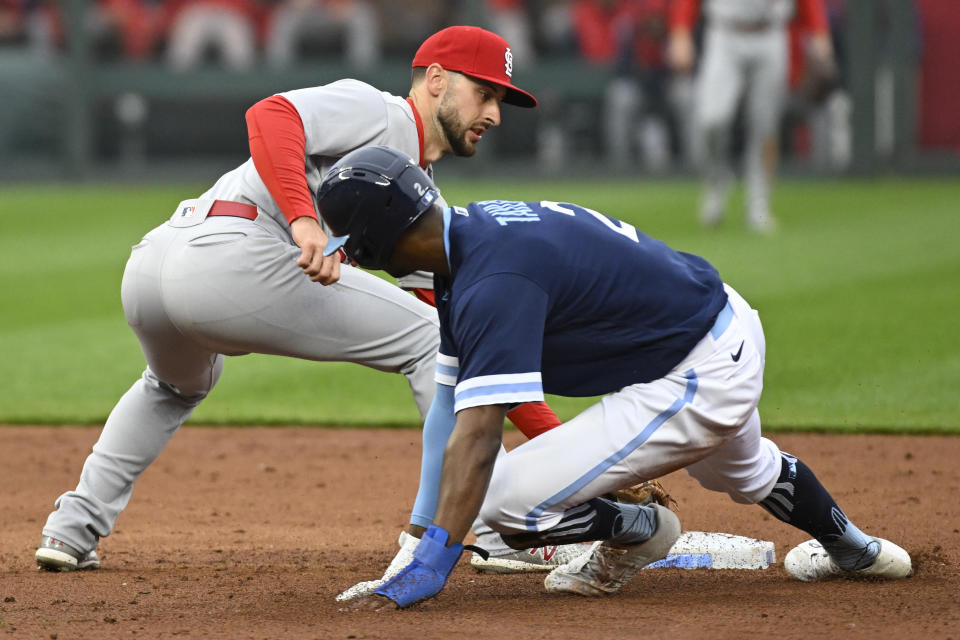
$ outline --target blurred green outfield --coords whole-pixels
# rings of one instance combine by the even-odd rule
[[[737,198],[725,228],[707,233],[696,225],[697,186],[691,181],[589,182],[443,182],[444,195],[453,204],[492,198],[569,200],[623,219],[679,249],[704,255],[762,314],[768,342],[766,386],[761,408],[766,428],[940,432],[960,432],[960,180],[895,180],[875,181],[782,181],[775,193],[775,209],[781,221],[781,233],[768,239],[743,231]],[[144,367],[137,343],[125,323],[119,301],[119,283],[129,248],[149,229],[163,221],[179,200],[198,194],[206,185],[68,186],[46,185],[23,187],[0,186],[0,423],[100,423]],[[221,383],[190,420],[196,424],[249,424],[417,425],[418,417],[403,378],[348,365],[253,355],[229,359]],[[589,404],[589,399],[549,399],[563,419]]]

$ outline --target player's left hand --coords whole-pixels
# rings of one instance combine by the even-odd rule
[[[301,248],[301,254],[297,261],[297,265],[309,276],[312,281],[327,285],[337,282],[340,276],[340,261],[338,255],[324,256],[323,252],[327,242],[327,236],[323,231],[315,218],[309,217],[295,218],[291,224],[292,237],[296,245]]]

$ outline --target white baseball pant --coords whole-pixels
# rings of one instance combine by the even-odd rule
[[[503,534],[546,530],[557,524],[566,510],[590,499],[684,468],[707,489],[726,492],[737,502],[753,504],[765,498],[772,489],[781,469],[779,448],[762,436],[757,405],[761,396],[766,344],[758,315],[734,289],[727,287],[730,304],[710,333],[663,379],[627,387],[607,396],[570,421],[523,444],[497,460],[480,517],[495,530]]]

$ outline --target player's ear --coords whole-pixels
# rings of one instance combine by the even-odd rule
[[[441,97],[445,92],[450,81],[450,75],[439,63],[433,63],[426,68],[425,81],[426,87],[431,96],[436,97]]]
[[[387,270],[392,275],[397,275],[394,271],[405,273],[421,270],[446,272],[446,256],[443,243],[443,206],[438,202],[434,202],[431,206],[403,231],[396,241],[391,255],[390,266]]]

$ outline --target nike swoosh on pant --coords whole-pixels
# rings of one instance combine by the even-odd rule
[[[744,341],[742,341],[740,346],[738,350],[735,354],[731,354],[731,359],[735,362],[739,361],[740,357],[741,357],[744,344]]]

